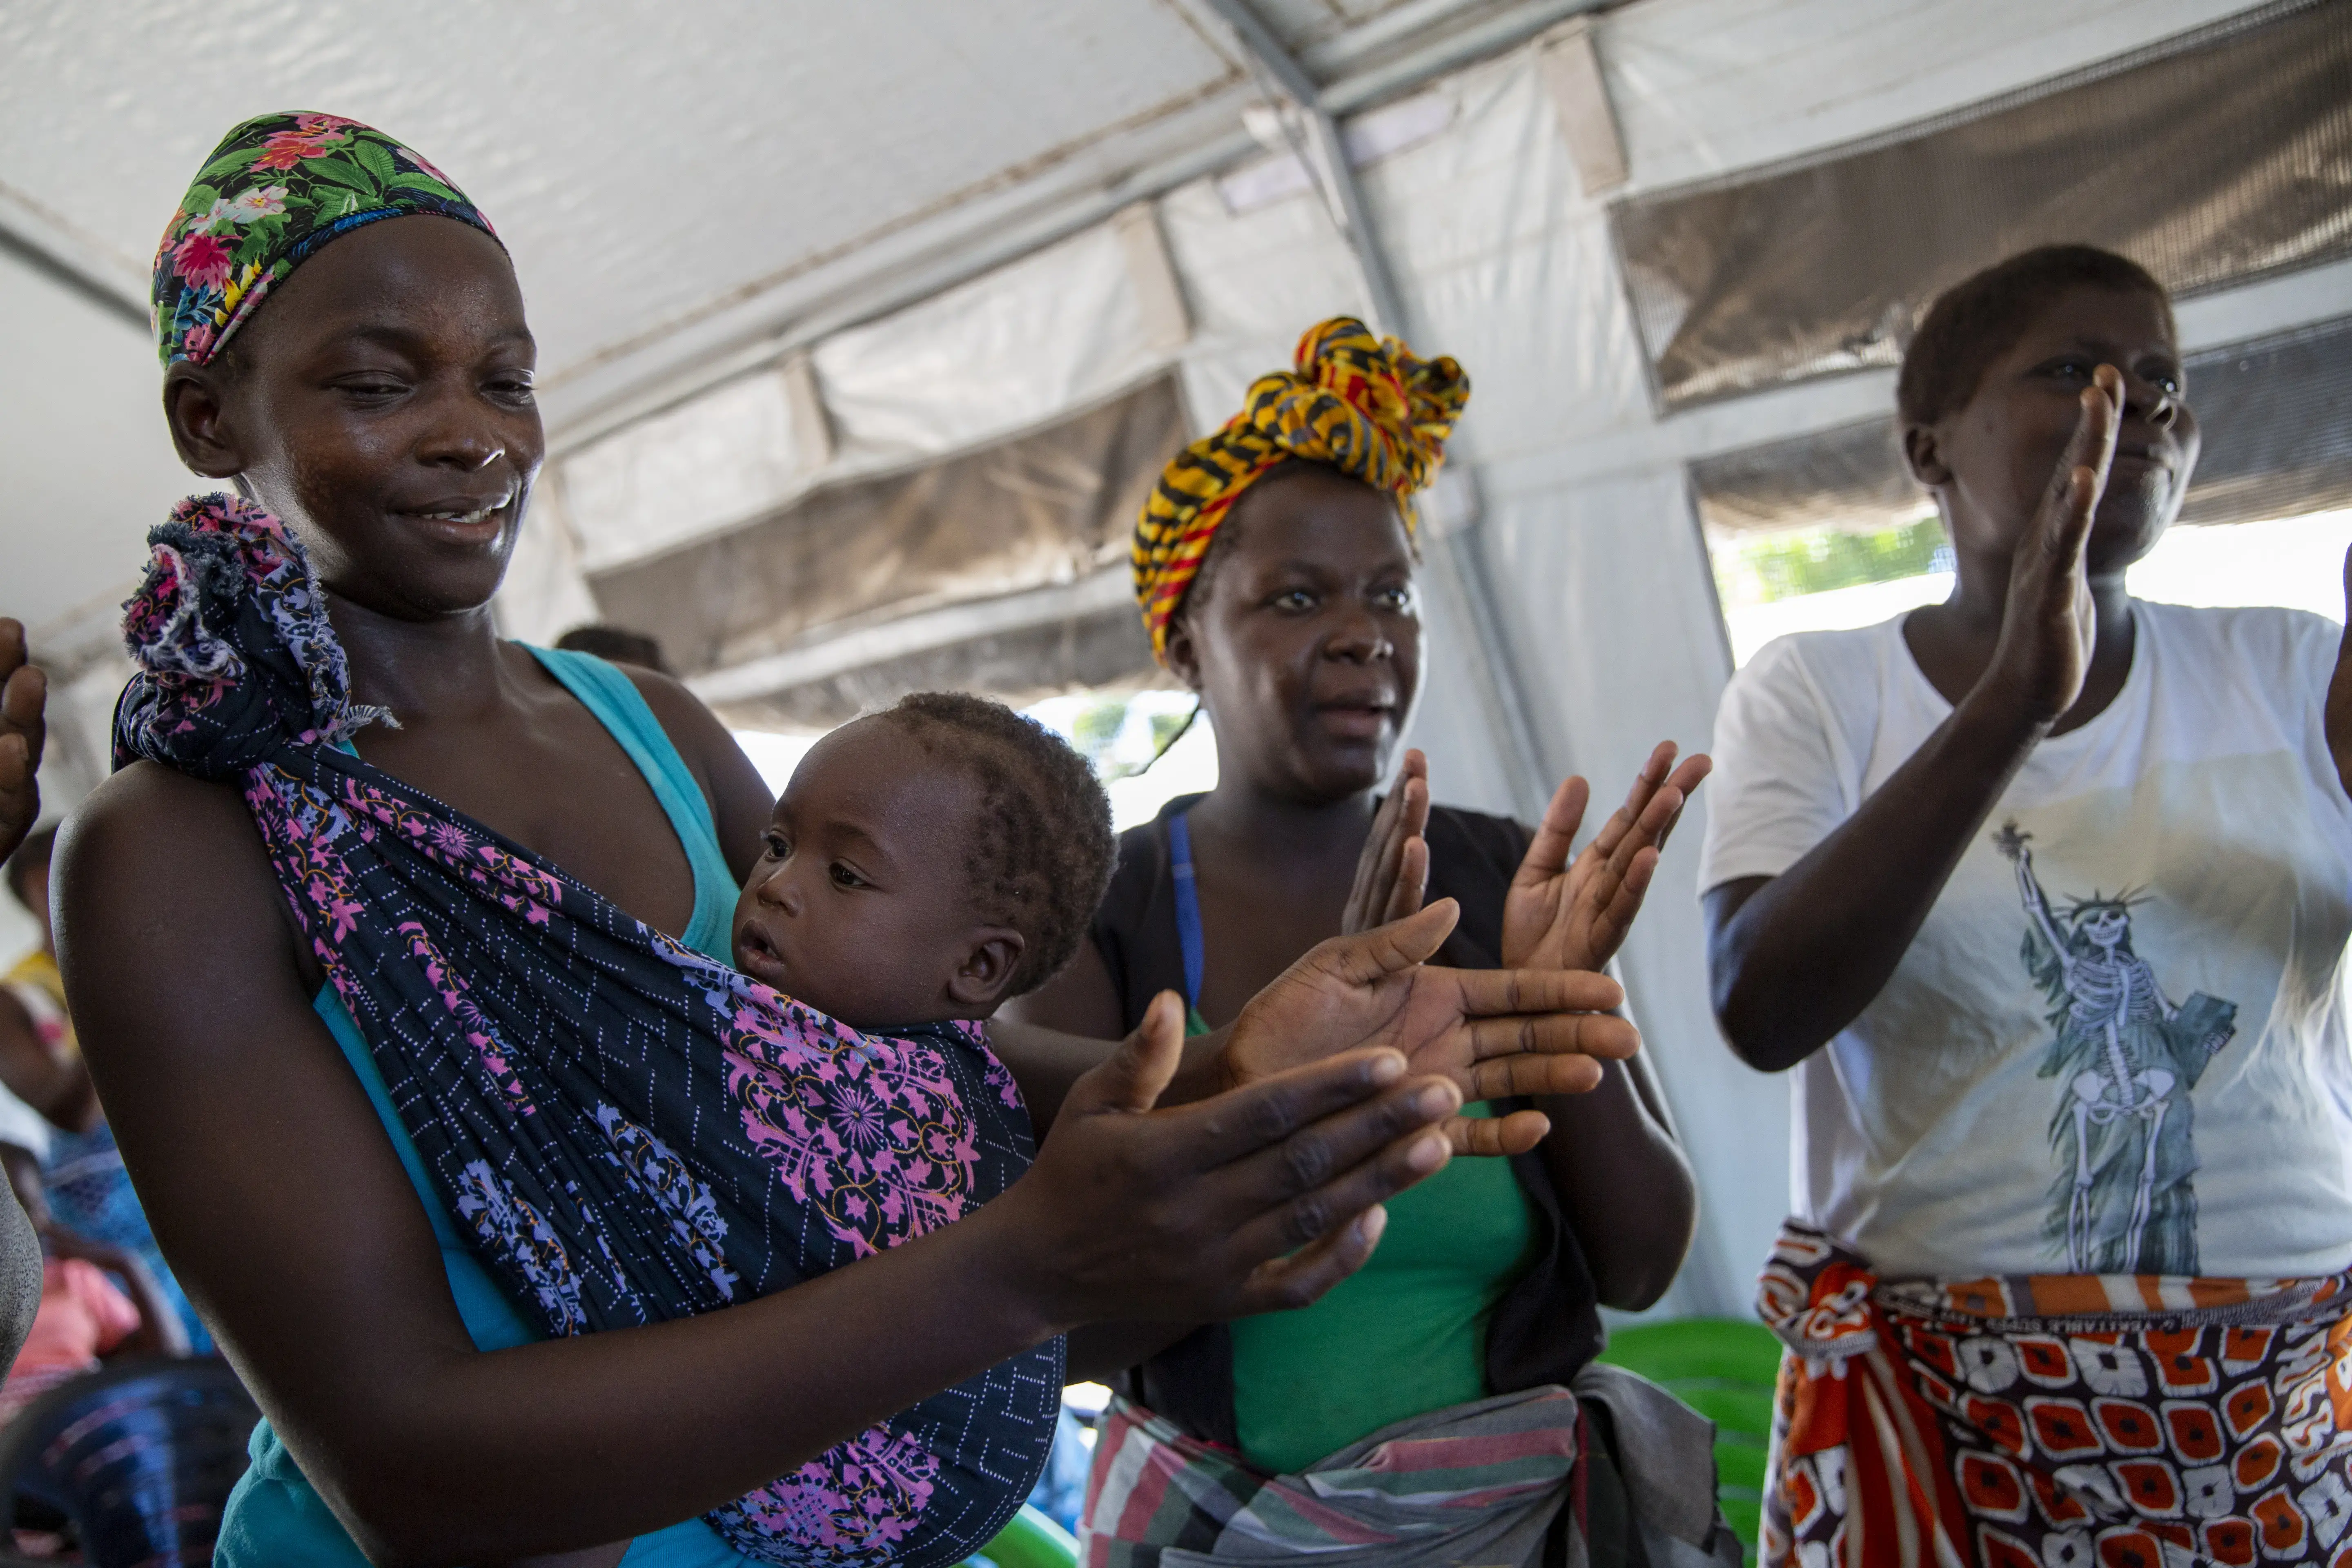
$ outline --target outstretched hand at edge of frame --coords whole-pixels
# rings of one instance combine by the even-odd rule
[[[2347,609],[2347,627],[2326,699],[2325,725],[2326,738],[2341,783],[2347,794],[2352,794],[2352,551],[2347,551],[2344,571]]]
[[[24,626],[14,619],[0,617],[0,860],[12,854],[32,829],[41,812],[37,776],[45,742],[46,675],[30,662]]]

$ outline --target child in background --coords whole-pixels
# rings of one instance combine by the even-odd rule
[[[49,1213],[40,1165],[32,1153],[15,1144],[0,1144],[0,1161],[18,1200],[42,1240],[45,1255],[41,1300],[31,1331],[0,1389],[0,1422],[9,1419],[45,1390],[118,1357],[176,1357],[189,1354],[188,1336],[146,1262],[132,1249],[85,1238],[57,1225]],[[119,1276],[129,1290],[118,1287],[110,1276]]]
[[[803,757],[773,812],[763,854],[746,880],[732,923],[736,966],[753,978],[858,1030],[904,1032],[908,1026],[987,1019],[1003,1002],[1044,984],[1073,957],[1108,881],[1113,849],[1108,801],[1086,762],[1050,731],[998,703],[958,693],[919,693],[830,733]]]

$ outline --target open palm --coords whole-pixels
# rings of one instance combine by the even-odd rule
[[[1622,990],[1604,974],[1558,970],[1462,971],[1425,965],[1454,924],[1459,906],[1446,899],[1406,920],[1322,942],[1295,963],[1242,1010],[1223,1056],[1226,1080],[1235,1087],[1348,1049],[1382,1046],[1402,1052],[1414,1074],[1444,1075],[1460,1086],[1465,1101],[1507,1097],[1576,1094],[1595,1088],[1601,1075],[1596,1058],[1626,1058],[1639,1047],[1633,1025],[1606,1012],[1622,1002]],[[1524,1111],[1498,1119],[1453,1119],[1447,1129],[1457,1152],[1517,1153],[1535,1145],[1549,1126],[1541,1113]]]
[[[1623,804],[1572,862],[1570,854],[1591,795],[1582,777],[1568,778],[1554,795],[1506,895],[1501,960],[1507,969],[1599,971],[1614,956],[1640,910],[1664,847],[1689,797],[1711,770],[1711,758],[1696,753],[1675,766],[1677,749],[1673,742],[1660,742],[1638,774]]]

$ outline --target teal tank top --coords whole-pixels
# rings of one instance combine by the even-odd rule
[[[709,801],[631,680],[614,667],[593,656],[532,647],[529,651],[602,722],[642,773],[666,813],[692,868],[696,902],[683,943],[721,962],[731,962],[730,934],[737,889],[718,841]],[[366,1568],[366,1562],[264,1419],[250,1440],[251,1466],[230,1500],[214,1558],[216,1568]],[[440,1248],[452,1296],[477,1348],[487,1352],[546,1338],[509,1300],[456,1229],[393,1106],[365,1042],[331,986],[313,1004],[358,1077],[415,1190]],[[709,1526],[697,1518],[637,1538],[623,1559],[623,1568],[743,1568],[753,1562],[730,1550]]]

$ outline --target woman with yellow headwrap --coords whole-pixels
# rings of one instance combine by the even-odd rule
[[[1603,1339],[1597,1308],[1649,1306],[1676,1273],[1692,1232],[1694,1189],[1655,1085],[1641,1058],[1604,1066],[1591,1093],[1534,1102],[1496,1081],[1452,1129],[1459,1158],[1390,1205],[1383,1240],[1362,1273],[1309,1309],[1201,1328],[1154,1324],[1072,1341],[1073,1364],[1117,1374],[1121,1388],[1097,1445],[1084,1528],[1088,1564],[1152,1564],[1171,1547],[1196,1564],[1357,1550],[1340,1560],[1402,1563],[1644,1561],[1738,1546],[1717,1524],[1703,1423],[1655,1390],[1591,1364]],[[1431,805],[1419,752],[1381,803],[1421,683],[1414,496],[1433,479],[1470,390],[1464,371],[1339,317],[1303,336],[1292,369],[1259,378],[1237,416],[1171,460],[1139,518],[1133,550],[1136,592],[1157,658],[1200,697],[1218,744],[1219,783],[1126,834],[1112,886],[1078,961],[1021,1006],[1025,1018],[1097,1037],[1131,1027],[1160,989],[1181,989],[1200,1030],[1231,1022],[1262,983],[1320,939],[1449,896],[1461,910],[1444,963],[1601,970],[1621,942],[1680,807],[1708,765],[1660,746],[1621,810],[1579,857],[1569,855],[1589,791],[1570,779],[1535,831],[1506,819]]]

